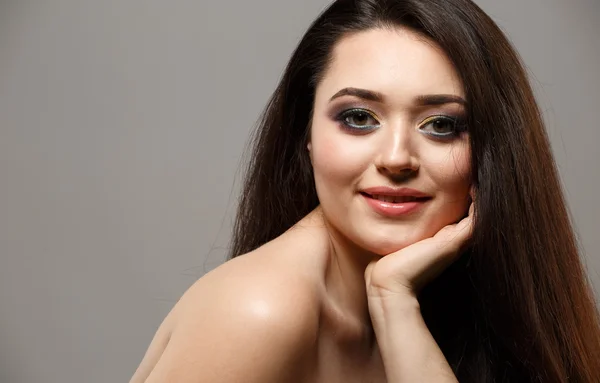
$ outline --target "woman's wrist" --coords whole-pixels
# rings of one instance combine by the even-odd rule
[[[413,315],[417,313],[420,315],[420,304],[416,296],[408,294],[372,294],[368,296],[368,303],[369,309],[372,315],[374,314],[378,316],[388,317],[392,316],[393,317],[405,315]]]
[[[410,331],[411,327],[424,325],[424,321],[421,314],[420,305],[417,299],[409,296],[390,296],[382,297],[378,296],[376,297],[369,297],[368,302],[369,310],[372,324],[375,332],[384,333],[388,334],[393,333],[399,335],[405,331]],[[379,343],[386,340],[382,338]]]
[[[456,382],[456,377],[430,332],[421,314],[419,302],[416,297],[408,296],[376,296],[368,298],[369,309],[373,326],[384,365],[388,382],[392,383],[422,381],[449,382]]]

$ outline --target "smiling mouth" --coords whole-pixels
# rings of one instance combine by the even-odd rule
[[[430,197],[425,197],[405,196],[401,196],[379,195],[373,195],[363,192],[361,192],[362,195],[369,198],[378,200],[390,203],[416,202],[424,202],[432,198]]]

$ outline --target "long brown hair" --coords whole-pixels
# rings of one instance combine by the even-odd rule
[[[600,378],[600,322],[592,291],[583,268],[545,127],[520,57],[496,24],[471,0],[338,0],[329,6],[311,25],[294,52],[280,82],[262,115],[251,142],[251,156],[246,171],[234,229],[231,258],[253,250],[283,233],[318,205],[311,166],[306,147],[316,87],[330,64],[332,47],[344,36],[373,28],[408,28],[429,38],[441,47],[455,66],[465,88],[472,155],[472,177],[476,191],[476,216],[472,245],[461,258],[421,292],[420,297],[424,319],[459,380],[465,382],[598,382]]]

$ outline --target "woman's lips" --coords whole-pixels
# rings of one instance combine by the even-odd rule
[[[375,195],[371,195],[363,192],[361,195],[370,207],[377,213],[384,216],[395,217],[406,215],[417,212],[423,208],[424,206],[431,198],[427,197],[401,196]]]

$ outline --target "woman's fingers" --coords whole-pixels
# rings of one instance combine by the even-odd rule
[[[408,293],[415,296],[421,288],[437,276],[454,261],[467,244],[472,234],[472,219],[474,208],[472,203],[469,209],[469,215],[456,224],[447,225],[432,237],[425,239],[396,252],[392,253],[369,265],[365,273],[369,294],[391,294]]]

